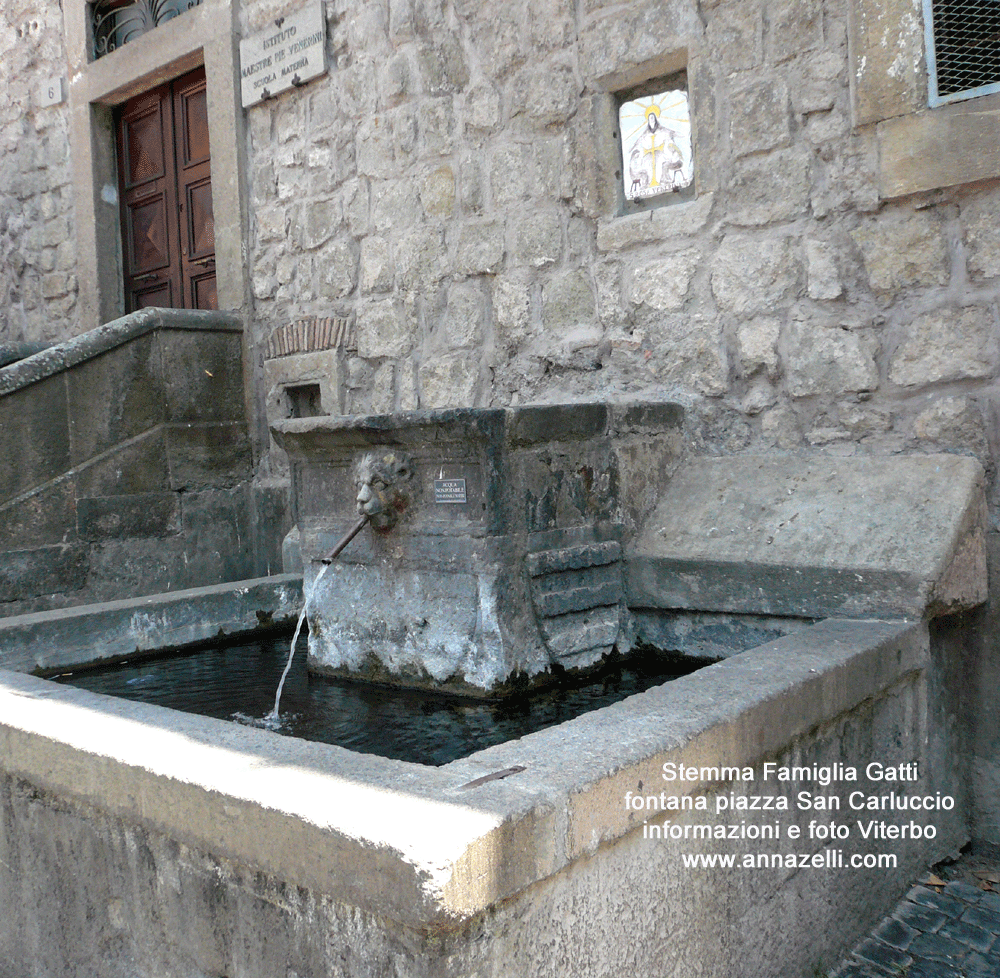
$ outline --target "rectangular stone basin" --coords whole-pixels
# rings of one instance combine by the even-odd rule
[[[506,976],[692,975],[733,978],[797,978],[829,965],[882,915],[923,868],[964,841],[965,805],[956,781],[946,712],[935,695],[930,638],[924,622],[827,621],[817,623],[599,711],[436,768],[380,758],[64,687],[17,671],[0,671],[0,956],[17,974],[130,976]],[[855,827],[844,841],[810,837],[810,824],[859,820],[935,827],[932,839],[864,839]],[[951,797],[955,805],[928,811],[852,811],[847,799],[854,790],[866,796]],[[832,770],[856,767],[860,781],[780,780],[766,763]],[[841,798],[841,811],[798,808],[801,793]],[[865,778],[871,764],[916,776],[891,783]],[[746,837],[748,826],[777,825],[781,837],[763,841]],[[894,856],[894,865],[851,868],[850,859]],[[761,855],[782,865],[740,869],[742,859]],[[735,868],[684,863],[732,856]],[[670,799],[707,810],[658,811]],[[753,797],[773,799],[768,810],[738,807]],[[35,645],[35,655],[57,663],[59,651]],[[706,838],[723,825],[738,837]],[[15,657],[3,661],[22,671],[30,664]]]

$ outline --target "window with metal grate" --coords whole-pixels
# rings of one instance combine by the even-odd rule
[[[929,105],[934,106],[1000,91],[1000,0],[923,0],[929,87]]]

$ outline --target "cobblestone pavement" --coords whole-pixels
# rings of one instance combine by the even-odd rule
[[[854,948],[848,959],[830,973],[829,978],[1000,978],[1000,866],[995,856],[971,854],[948,866],[935,868],[934,873],[913,887],[888,917]],[[940,881],[945,885],[929,885],[928,880]]]

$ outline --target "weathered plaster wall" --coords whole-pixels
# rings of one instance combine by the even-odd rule
[[[74,325],[77,284],[75,273],[76,255],[70,182],[70,162],[66,103],[41,108],[38,96],[42,81],[65,74],[62,8],[56,0],[37,2],[17,1],[0,6],[0,165],[0,342],[53,340],[68,337],[79,331]]]

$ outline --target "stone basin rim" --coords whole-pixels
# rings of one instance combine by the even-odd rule
[[[754,764],[783,750],[797,737],[927,666],[928,634],[924,623],[827,620],[601,710],[435,768],[380,758],[152,706],[121,701],[17,673],[0,672],[0,763],[39,787],[115,816],[136,821],[220,858],[235,860],[405,924],[450,929],[634,830],[647,814],[623,811],[620,798],[641,781],[654,784],[665,759],[696,763]],[[467,782],[514,766],[526,770],[463,792]]]

